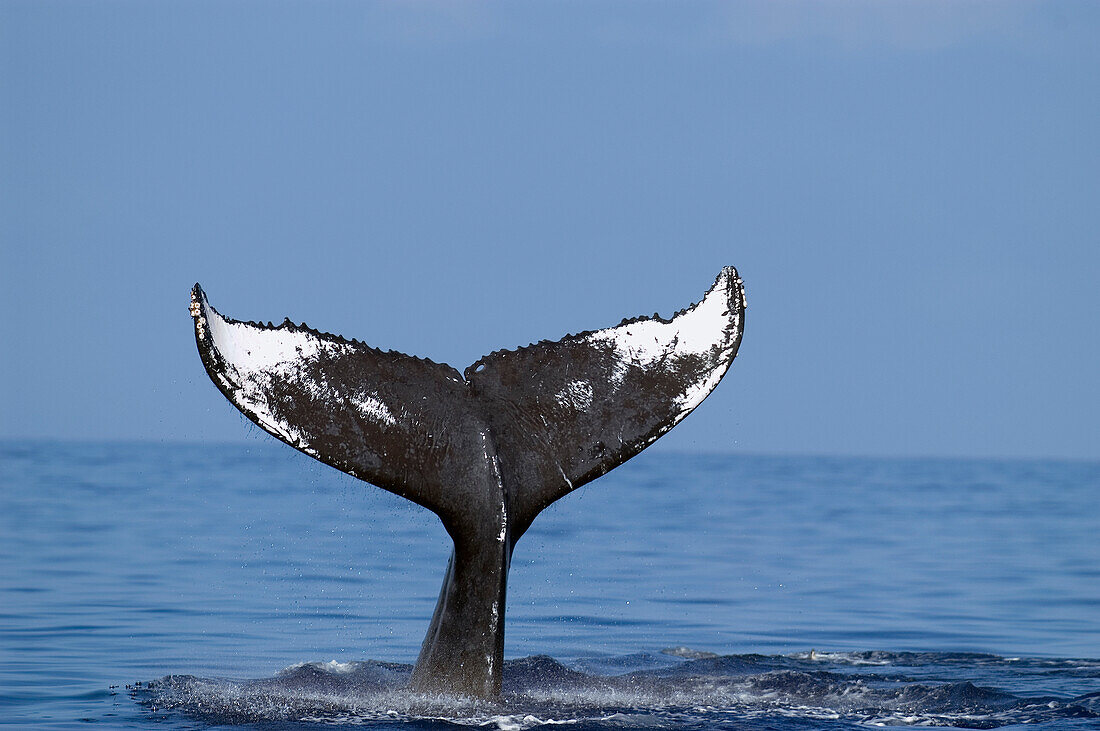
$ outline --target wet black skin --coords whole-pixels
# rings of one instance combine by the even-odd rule
[[[632,457],[674,426],[691,410],[679,405],[685,392],[706,382],[712,388],[736,356],[744,323],[744,294],[735,270],[725,268],[710,295],[724,298],[727,313],[707,351],[675,353],[645,366],[624,358],[612,343],[582,333],[484,357],[460,374],[452,367],[328,335],[287,321],[277,326],[223,319],[210,305],[198,284],[191,294],[197,346],[207,373],[227,398],[251,420],[285,442],[338,469],[435,511],[455,544],[438,602],[411,679],[412,690],[490,698],[500,695],[507,577],[513,549],[539,512],[558,499]],[[240,352],[217,340],[211,323],[220,318],[257,342],[273,333],[319,342],[327,346],[272,372],[250,371],[232,358]],[[674,329],[692,307],[667,320],[654,317],[624,321],[615,331],[656,319]],[[572,384],[585,383],[586,398],[576,403],[559,397]],[[387,407],[382,417],[376,404]]]

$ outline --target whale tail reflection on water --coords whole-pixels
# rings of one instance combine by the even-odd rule
[[[455,543],[440,596],[409,684],[413,690],[495,698],[501,692],[506,584],[512,549],[537,515],[551,503],[635,456],[689,414],[717,385],[737,353],[743,330],[745,299],[741,281],[734,267],[725,267],[704,299],[666,320],[658,316],[625,320],[620,325],[486,355],[461,373],[448,365],[389,351],[285,321],[280,326],[224,318],[210,304],[198,283],[191,292],[191,308],[199,352],[210,379],[243,414],[273,436],[329,465],[434,511]]]

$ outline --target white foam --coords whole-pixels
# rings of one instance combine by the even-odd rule
[[[346,662],[342,663],[334,659],[326,662],[315,661],[299,663],[292,665],[280,671],[279,675],[288,675],[301,668],[310,667],[332,674],[345,674],[353,672],[360,667],[361,663],[351,662]]]

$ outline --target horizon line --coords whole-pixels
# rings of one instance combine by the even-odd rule
[[[987,462],[1059,462],[1093,464],[1100,466],[1100,456],[1090,457],[1059,455],[1025,455],[955,454],[832,452],[808,450],[776,451],[703,448],[691,449],[675,446],[655,446],[640,452],[682,456],[739,457],[751,458],[842,459],[889,461],[962,461]],[[0,445],[15,443],[48,443],[91,446],[124,445],[200,446],[227,447],[236,446],[272,448],[289,447],[283,443],[261,437],[254,439],[240,439],[136,438],[121,437],[109,438],[81,437],[21,436],[0,435]]]

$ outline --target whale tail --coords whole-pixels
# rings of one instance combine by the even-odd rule
[[[634,456],[684,418],[715,388],[737,353],[742,335],[745,303],[742,283],[735,269],[726,266],[703,299],[666,320],[658,316],[625,320],[618,325],[486,355],[461,373],[449,366],[367,345],[286,321],[277,326],[222,317],[210,304],[198,283],[191,292],[191,308],[199,354],[210,378],[234,406],[270,434],[324,463],[435,511],[456,544],[432,622],[413,676],[414,687],[488,697],[499,693],[506,580],[512,548],[538,514],[556,500]]]

